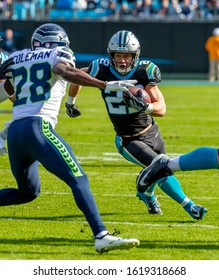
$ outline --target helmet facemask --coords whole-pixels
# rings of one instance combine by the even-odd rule
[[[115,68],[116,71],[122,75],[125,75],[129,73],[135,66],[138,60],[139,55],[138,55],[135,53],[127,53],[132,55],[132,59],[131,63],[129,63],[128,67],[124,68],[119,68],[121,67],[117,65],[121,63],[119,61],[118,63],[115,59],[115,54],[118,53],[116,54],[120,53],[125,54],[125,52],[109,52],[110,57],[110,61],[111,65]]]

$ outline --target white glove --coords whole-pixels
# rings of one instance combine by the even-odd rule
[[[137,80],[121,80],[119,81],[114,81],[106,82],[106,86],[105,90],[108,91],[127,91],[127,89],[134,86],[137,82]]]

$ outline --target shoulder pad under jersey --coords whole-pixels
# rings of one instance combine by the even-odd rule
[[[57,57],[59,62],[67,62],[74,66],[75,68],[75,63],[76,59],[74,55],[74,53],[70,48],[66,47],[58,47],[56,48],[57,52]]]
[[[97,59],[91,62],[90,64],[87,72],[92,76],[95,77],[100,70],[101,69],[104,67],[106,67],[110,65],[110,61],[108,59],[104,58],[100,58],[98,59]]]
[[[150,82],[150,84],[159,84],[161,81],[161,74],[160,70],[157,65],[156,66],[153,62],[149,61],[142,61],[141,60],[140,65],[145,65],[146,74]]]

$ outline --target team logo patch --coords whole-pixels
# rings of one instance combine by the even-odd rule
[[[40,42],[34,41],[34,45],[35,47],[39,47],[40,46]]]
[[[155,67],[154,72],[154,76],[156,80],[161,80],[161,73],[158,67]]]

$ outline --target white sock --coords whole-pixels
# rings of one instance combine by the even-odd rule
[[[181,170],[179,163],[179,157],[175,157],[175,158],[170,159],[167,166],[174,172],[178,171],[182,171]]]
[[[180,204],[182,207],[185,207],[190,200],[187,196]]]
[[[95,237],[96,238],[100,239],[104,236],[108,234],[108,231],[106,230],[104,231],[103,231],[97,234]]]

